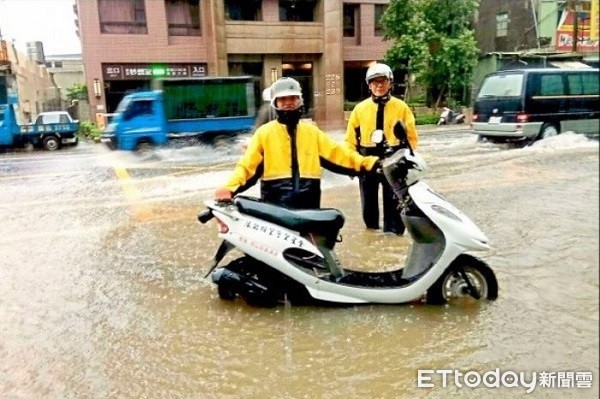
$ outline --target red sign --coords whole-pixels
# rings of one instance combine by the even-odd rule
[[[574,24],[576,13],[571,11],[563,11],[556,33],[556,50],[570,52],[574,51],[579,52],[598,52],[600,49],[600,42],[597,40],[591,40],[590,35],[590,13],[581,12],[577,13],[578,17],[577,26],[577,41],[576,48],[574,48],[573,40],[575,28]]]

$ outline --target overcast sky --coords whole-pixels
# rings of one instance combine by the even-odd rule
[[[75,17],[73,10],[74,0],[0,0],[0,31],[2,38],[9,43],[14,39],[15,45],[19,51],[26,53],[26,42],[31,41],[42,41],[45,55],[72,54],[81,53],[81,45],[76,34]]]

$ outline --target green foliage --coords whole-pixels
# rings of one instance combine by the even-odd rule
[[[72,101],[73,100],[86,100],[88,97],[88,93],[87,86],[84,84],[75,84],[69,88],[67,88],[67,98]]]
[[[97,128],[95,124],[90,121],[82,121],[79,125],[79,135],[93,140],[96,141],[100,139],[101,131]]]
[[[418,125],[435,124],[439,121],[439,116],[437,115],[419,115],[415,116],[415,124]]]
[[[354,108],[359,102],[360,101],[353,102],[355,101],[344,101],[344,111],[352,111]]]
[[[386,61],[395,69],[405,69],[418,83],[427,87],[430,94],[437,97],[436,105],[443,96],[465,103],[477,57],[478,51],[471,23],[478,8],[479,0],[392,0],[381,20],[386,40],[392,40],[392,44],[385,56]]]

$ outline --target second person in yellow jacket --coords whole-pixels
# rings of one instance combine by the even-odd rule
[[[386,64],[376,63],[367,70],[366,79],[372,97],[362,101],[355,106],[349,118],[345,139],[347,146],[361,154],[366,155],[383,157],[385,144],[395,150],[406,146],[406,142],[401,142],[394,136],[394,128],[399,121],[404,123],[410,145],[414,150],[418,145],[418,137],[413,113],[405,102],[391,95],[393,80],[392,70]],[[400,235],[404,233],[405,227],[402,222],[393,192],[384,177],[380,175],[373,174],[361,176],[359,180],[363,220],[368,229],[379,229],[379,187],[382,186],[383,208],[383,231]],[[376,144],[371,139],[371,134],[377,130],[383,131],[383,138],[384,142]]]

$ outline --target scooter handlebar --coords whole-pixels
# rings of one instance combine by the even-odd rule
[[[199,222],[203,224],[204,224],[211,220],[214,216],[211,209],[206,209],[205,211],[199,212],[197,217]]]

